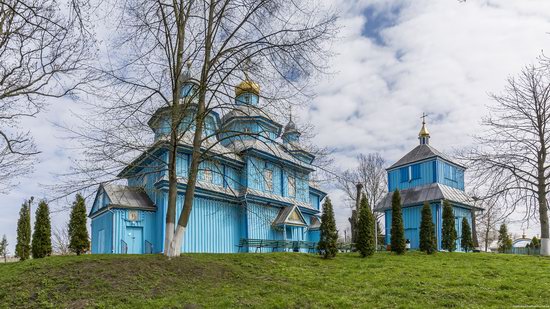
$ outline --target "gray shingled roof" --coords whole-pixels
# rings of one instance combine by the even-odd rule
[[[242,105],[235,108],[230,111],[224,115],[221,120],[222,124],[225,124],[229,120],[233,118],[248,117],[261,117],[267,119],[271,121],[279,128],[279,132],[282,128],[282,125],[277,122],[267,111],[265,111],[258,107],[250,105]]]
[[[388,170],[411,163],[416,162],[435,157],[439,157],[447,161],[459,166],[463,167],[463,166],[453,161],[450,157],[431,146],[426,144],[420,144],[391,166],[388,169]]]
[[[426,201],[430,202],[433,201],[447,200],[475,208],[482,209],[474,204],[474,200],[463,191],[458,189],[454,188],[438,183],[433,183],[426,185],[412,188],[400,191],[402,206],[408,206],[420,204]],[[389,192],[376,206],[374,211],[383,211],[391,208],[391,203],[393,192]]]
[[[132,188],[127,186],[111,184],[104,184],[103,188],[108,197],[111,202],[110,206],[114,207],[131,208],[151,210],[156,210],[156,206],[154,204],[142,188]]]
[[[238,191],[234,191],[229,187],[225,187],[201,181],[197,181],[196,185],[198,189],[199,188],[233,196],[237,198],[243,198],[249,195],[275,200],[283,203],[290,204],[306,208],[315,210],[311,204],[294,199],[295,198],[285,197],[272,193],[268,193],[257,190],[250,188],[242,189]],[[187,177],[178,177],[178,182],[183,183],[187,182]],[[167,175],[162,179],[157,180],[168,180]]]
[[[234,141],[226,147],[233,149],[235,152],[240,153],[248,149],[253,149],[261,151],[275,156],[303,167],[311,170],[315,170],[311,165],[298,159],[291,154],[281,145],[277,143],[268,143],[255,139],[243,139]]]

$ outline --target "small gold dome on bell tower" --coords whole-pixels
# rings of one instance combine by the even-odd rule
[[[419,133],[419,137],[429,137],[430,135],[430,134],[427,128],[426,127],[425,122],[423,122],[422,125],[421,129]]]
[[[420,131],[418,137],[420,141],[420,144],[424,144],[427,145],[429,144],[430,134],[426,126],[425,118],[428,116],[424,113],[423,114],[421,118],[422,118],[422,126]]]

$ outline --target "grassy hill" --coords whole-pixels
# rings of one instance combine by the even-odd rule
[[[0,307],[64,307],[73,308],[96,307],[185,307],[189,308],[212,307],[276,307],[280,308],[337,307],[440,307],[444,306],[473,307],[510,307],[516,305],[550,306],[550,259],[538,257],[486,254],[439,253],[434,256],[412,253],[402,256],[381,253],[367,259],[361,259],[355,254],[342,254],[333,260],[323,260],[314,255],[290,253],[268,254],[189,254],[170,261],[159,255],[136,256],[100,255],[53,257],[16,263],[0,264]]]

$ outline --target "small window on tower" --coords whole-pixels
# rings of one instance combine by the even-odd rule
[[[294,197],[296,194],[296,178],[293,176],[288,176],[288,194],[289,196]]]
[[[251,129],[248,127],[244,127],[243,132],[246,133],[251,133]]]
[[[408,182],[409,180],[409,169],[408,167],[404,167],[400,169],[400,181],[403,182]]]
[[[212,183],[213,178],[212,175],[212,171],[209,169],[205,169],[203,173],[204,179],[204,181],[208,183]]]
[[[421,173],[420,164],[416,164],[412,166],[411,167],[411,175],[412,180],[416,179],[420,179],[421,177]]]
[[[265,169],[263,174],[264,182],[264,187],[266,191],[271,192],[273,191],[273,174],[272,170],[268,169]]]

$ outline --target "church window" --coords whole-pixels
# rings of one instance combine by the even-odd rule
[[[209,169],[205,169],[203,173],[203,177],[205,182],[210,183],[212,183],[213,179],[212,175],[212,171]]]
[[[272,170],[268,169],[265,169],[263,173],[264,183],[265,186],[264,187],[266,191],[272,192],[273,190],[273,174]]]
[[[444,177],[449,180],[454,181],[456,181],[457,177],[456,168],[455,168],[452,166],[447,164],[445,165],[444,166]]]
[[[411,166],[411,178],[412,180],[416,179],[420,179],[421,177],[420,164],[416,164]]]
[[[401,182],[408,182],[409,180],[409,169],[408,167],[404,167],[400,169],[400,176]]]
[[[251,129],[248,127],[244,127],[243,132],[246,133],[251,133]]]
[[[296,194],[296,178],[293,176],[288,176],[288,194],[289,196],[294,197]]]

